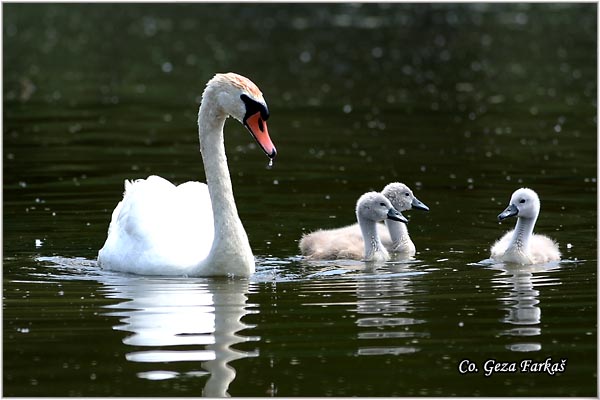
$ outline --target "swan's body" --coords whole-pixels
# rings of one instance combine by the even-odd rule
[[[106,243],[97,256],[101,268],[139,274],[160,275],[216,276],[224,275],[248,276],[255,271],[254,259],[247,236],[237,212],[224,148],[223,127],[227,117],[232,116],[244,124],[270,158],[275,158],[276,151],[269,137],[266,124],[268,110],[260,90],[248,79],[236,74],[216,74],[208,83],[202,97],[198,120],[200,145],[207,183],[189,182],[176,186],[164,179],[156,176],[130,182],[126,181],[123,199],[113,212]]]
[[[315,260],[336,259],[350,259],[370,261],[389,261],[389,254],[381,242],[378,232],[377,222],[390,219],[406,223],[408,221],[392,205],[388,199],[379,192],[367,192],[358,199],[356,207],[356,215],[360,229],[360,235],[357,235],[352,226],[336,229],[323,231],[323,230],[316,231],[302,237],[299,244],[301,252],[306,258]]]
[[[362,249],[364,245],[363,236],[359,224],[357,223],[345,227],[328,230],[319,230],[306,235],[301,240],[300,247],[303,253],[309,253],[313,249],[319,249],[319,253],[329,253],[333,256],[341,249]],[[416,248],[410,237],[405,223],[385,218],[385,225],[380,223],[376,224],[377,233],[385,249],[389,252],[398,253],[404,256],[413,256],[416,252]],[[394,208],[400,212],[412,209],[429,210],[429,208],[415,197],[412,191],[404,183],[394,182],[385,186],[381,193],[389,200]],[[335,258],[357,258],[348,256]],[[330,252],[327,247],[331,247]]]
[[[540,199],[532,189],[522,188],[514,192],[511,198],[509,206],[498,216],[499,221],[512,216],[517,216],[517,222],[515,228],[504,235],[491,247],[491,258],[498,261],[514,263],[525,265],[546,263],[550,261],[559,261],[561,255],[557,244],[551,239],[543,235],[532,233],[540,210]]]

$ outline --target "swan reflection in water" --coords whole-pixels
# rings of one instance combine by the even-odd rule
[[[414,259],[395,257],[394,261],[386,264],[351,260],[315,261],[303,260],[302,264],[311,269],[321,268],[318,272],[308,275],[307,278],[320,278],[325,285],[329,278],[334,286],[342,284],[355,288],[357,301],[350,304],[346,302],[337,304],[351,307],[348,311],[357,313],[355,324],[359,329],[358,336],[360,346],[357,350],[358,356],[385,355],[394,355],[415,353],[421,350],[419,344],[420,338],[430,337],[425,327],[426,320],[414,316],[423,310],[423,306],[414,304],[416,298],[425,291],[426,286],[421,284],[421,277],[429,272],[415,268],[421,262]],[[336,302],[310,302],[302,304],[308,306],[333,306]],[[337,282],[336,278],[345,279]]]
[[[228,364],[234,360],[258,355],[253,353],[239,351],[232,348],[235,344],[257,339],[238,335],[239,331],[250,328],[240,320],[248,313],[247,306],[248,281],[224,279],[219,280],[120,276],[112,282],[104,282],[106,298],[126,299],[121,302],[107,307],[114,310],[109,315],[121,317],[121,323],[113,329],[132,333],[123,339],[124,344],[134,347],[126,356],[128,361],[148,364],[148,371],[138,373],[138,377],[153,380],[175,378],[181,376],[200,376],[209,374],[202,395],[209,397],[228,397],[227,391],[237,372]],[[199,369],[187,371],[180,370],[197,361]],[[156,365],[164,368],[166,362],[171,370],[153,369]]]
[[[507,313],[501,321],[512,326],[503,331],[502,335],[520,338],[519,342],[506,345],[510,351],[521,352],[540,351],[542,347],[540,342],[534,340],[533,338],[541,335],[541,319],[542,315],[539,298],[539,287],[544,286],[561,285],[558,276],[552,277],[545,273],[559,270],[559,262],[537,265],[492,264],[490,268],[501,272],[492,279],[495,288],[502,289],[508,288],[508,293],[504,292],[498,299],[500,303],[507,306],[505,309]]]
[[[414,317],[422,308],[414,304],[414,300],[424,289],[418,282],[425,272],[414,270],[414,265],[401,263],[393,266],[391,274],[371,275],[366,275],[364,279],[359,279],[357,283],[357,298],[356,311],[358,315],[356,323],[360,330],[358,337],[363,345],[358,350],[358,355],[382,355],[387,354],[394,355],[414,353],[420,351],[419,339],[430,336],[428,332],[424,330],[426,320]]]

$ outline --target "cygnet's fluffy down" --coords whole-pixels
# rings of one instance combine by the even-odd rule
[[[335,229],[323,230],[321,229],[310,233],[303,236],[299,243],[300,253],[310,259],[319,260],[350,259],[361,260],[364,255],[364,242],[358,224],[356,224],[357,229],[352,229],[354,225],[344,227]]]
[[[301,252],[306,258],[316,260],[339,259],[350,259],[370,261],[386,261],[390,258],[388,253],[381,243],[376,226],[379,221],[390,219],[406,223],[407,221],[401,213],[396,210],[385,196],[377,192],[367,192],[358,199],[356,207],[356,215],[360,229],[357,233],[352,226],[329,230],[319,230],[303,236],[299,244]]]
[[[557,243],[548,237],[543,235],[532,233],[540,210],[540,201],[538,196],[532,189],[522,188],[515,191],[512,195],[509,205],[498,217],[500,221],[513,216],[517,216],[517,222],[515,228],[504,235],[491,247],[491,258],[497,261],[515,263],[524,265],[545,263],[560,260],[561,255]]]
[[[364,242],[359,223],[340,228],[327,230],[319,230],[304,236],[300,242],[300,248],[303,254],[308,254],[314,252],[319,255],[318,259],[324,259],[347,258],[358,259],[363,252]],[[378,235],[383,245],[388,252],[399,253],[405,256],[413,256],[416,252],[416,248],[410,237],[405,223],[386,219],[385,225],[380,223],[376,225]],[[385,186],[381,193],[389,200],[394,208],[400,212],[415,209],[429,211],[428,207],[415,197],[411,189],[403,183],[393,182]],[[353,249],[354,253],[342,253],[346,252]]]

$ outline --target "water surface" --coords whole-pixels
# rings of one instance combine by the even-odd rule
[[[4,8],[3,231],[3,395],[8,396],[548,396],[597,396],[597,316],[596,4],[433,4],[335,4],[319,6],[286,4],[50,5],[7,4]],[[103,245],[112,210],[122,195],[124,180],[158,174],[177,183],[205,178],[198,150],[195,115],[204,84],[214,73],[232,70],[250,77],[263,90],[271,112],[268,128],[279,152],[273,170],[246,131],[233,120],[226,124],[226,145],[237,205],[257,260],[257,273],[248,280],[146,277],[104,272],[94,264],[98,249]],[[351,261],[305,262],[296,245],[303,232],[353,223],[355,200],[366,190],[379,190],[395,179],[409,184],[431,212],[410,211],[409,230],[419,252],[413,260],[397,260],[375,267]],[[491,246],[515,221],[496,222],[514,189],[529,186],[541,196],[542,212],[535,229],[559,241],[564,260],[549,265],[520,268],[486,262]],[[568,360],[563,374],[518,373],[483,375],[486,360],[542,362]],[[464,359],[477,364],[478,373],[461,374],[458,367]]]

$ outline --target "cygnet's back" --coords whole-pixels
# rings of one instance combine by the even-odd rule
[[[369,192],[364,194],[358,199],[356,207],[356,216],[361,230],[357,233],[351,226],[332,230],[319,230],[303,236],[299,244],[301,253],[308,258],[313,260],[336,259],[376,260],[385,261],[390,257],[381,243],[378,235],[376,226],[377,222],[388,218],[406,222],[407,220],[397,211],[393,207],[388,199],[379,192]]]

